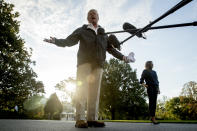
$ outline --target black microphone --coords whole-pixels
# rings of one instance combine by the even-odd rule
[[[138,29],[133,25],[127,22],[126,21],[123,25],[123,29],[127,31],[128,29],[128,33],[130,33],[132,35],[136,33],[139,29]],[[141,38],[141,37],[145,39],[146,39],[142,34],[141,32],[135,35],[140,38]]]
[[[105,33],[105,32],[104,28],[98,28],[97,33],[99,35],[104,35]]]
[[[108,42],[112,47],[117,48],[120,52],[120,43],[116,36],[112,34],[108,37]]]

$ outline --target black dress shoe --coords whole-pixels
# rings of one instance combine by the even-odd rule
[[[79,121],[76,121],[75,127],[78,128],[88,128],[88,123],[86,121],[82,120],[77,120]]]
[[[94,121],[87,121],[88,125],[88,127],[105,127],[105,123],[104,122]]]
[[[160,123],[154,120],[154,122],[151,118],[152,123],[155,125],[160,124]]]

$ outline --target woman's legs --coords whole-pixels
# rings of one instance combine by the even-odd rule
[[[157,93],[156,89],[152,88],[149,87],[148,91],[149,103],[149,111],[151,118],[152,121],[155,122],[155,115],[156,109],[157,97]]]

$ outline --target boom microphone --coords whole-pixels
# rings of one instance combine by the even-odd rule
[[[127,22],[126,21],[123,25],[123,29],[126,31],[132,35],[136,33],[139,29],[138,29],[134,26],[131,24]],[[136,35],[137,37],[146,39],[142,34],[141,32]],[[129,31],[127,31],[127,30],[128,30]]]

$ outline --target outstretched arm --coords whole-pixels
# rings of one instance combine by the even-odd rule
[[[76,30],[70,35],[65,39],[58,39],[54,37],[50,37],[50,39],[44,39],[45,42],[51,43],[61,47],[69,46],[67,47],[71,46],[76,45],[80,39],[80,28],[79,28]]]
[[[131,62],[135,62],[134,53],[132,52],[127,56],[122,55],[120,52],[115,49],[115,47],[120,49],[120,43],[116,36],[112,34],[113,35],[107,36],[106,35],[107,41],[107,45],[108,43],[107,50],[107,51],[115,57],[121,60],[122,60],[127,63]]]
[[[112,54],[113,56],[120,60],[124,60],[123,59],[125,56],[121,53],[112,47],[113,46],[108,45],[107,49],[108,53]]]
[[[108,45],[107,51],[115,57],[120,60],[122,60],[126,63],[133,62],[135,62],[134,53],[132,52],[127,56],[125,56],[110,45]]]

